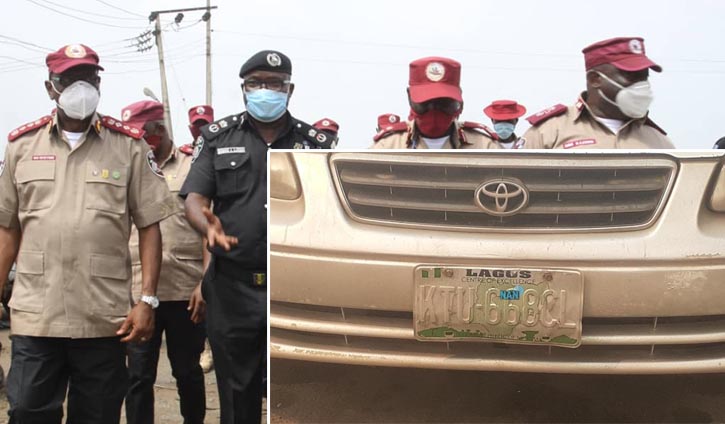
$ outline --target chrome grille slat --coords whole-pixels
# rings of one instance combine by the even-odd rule
[[[651,211],[657,204],[657,199],[647,199],[646,201],[628,202],[607,201],[593,205],[580,202],[570,202],[564,207],[555,201],[541,202],[537,206],[529,207],[521,214],[591,214],[637,212]],[[387,197],[376,196],[351,189],[347,197],[350,201],[358,205],[370,206],[386,208],[411,209],[445,212],[460,212],[477,213],[481,211],[474,205],[469,205],[452,202],[447,199],[439,201],[420,201],[406,198],[402,196],[397,200],[392,194]]]
[[[399,178],[390,173],[368,173],[357,170],[343,169],[340,174],[341,181],[345,184],[349,184],[392,187],[397,188],[421,188],[447,190],[475,190],[481,183],[481,178],[464,178],[454,182],[444,178],[421,178],[405,177]],[[549,183],[545,184],[534,182],[526,185],[532,192],[566,192],[599,191],[613,192],[622,191],[649,191],[660,190],[668,182],[661,176],[647,176],[636,182],[624,181],[611,178],[604,181],[592,179],[582,179],[577,184]]]
[[[481,153],[397,155],[335,153],[331,158],[331,164],[339,194],[348,214],[355,219],[368,223],[400,226],[463,230],[578,230],[635,229],[651,225],[663,208],[676,176],[677,163],[669,157],[660,156],[629,158],[625,155],[580,155],[536,157],[538,161],[545,160],[547,164],[533,167],[523,152],[515,156],[487,155]],[[528,205],[510,215],[499,215],[484,210],[476,201],[477,190],[483,183],[501,178],[524,185],[528,194]],[[493,203],[492,198],[484,198],[485,202]]]

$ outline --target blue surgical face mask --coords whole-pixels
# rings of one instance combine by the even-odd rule
[[[262,122],[273,122],[280,118],[286,112],[289,94],[286,92],[282,92],[266,89],[260,89],[255,91],[246,92],[246,108],[250,115],[255,119]]]
[[[509,138],[514,132],[515,128],[515,124],[508,122],[498,122],[494,124],[494,129],[496,133],[497,133],[501,140],[505,140]]]

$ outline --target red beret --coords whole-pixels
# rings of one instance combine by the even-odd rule
[[[327,118],[323,118],[313,124],[313,127],[317,129],[331,132],[337,134],[339,130],[339,126],[334,120]]]
[[[198,120],[203,120],[209,123],[214,122],[214,112],[212,107],[208,105],[198,105],[190,108],[188,112],[189,120],[191,124],[195,123]]]
[[[649,68],[657,72],[661,72],[662,68],[646,56],[643,38],[637,37],[620,37],[606,40],[595,43],[583,49],[586,71],[599,65],[609,63],[621,70],[630,72],[643,70]]]
[[[97,53],[87,46],[80,44],[75,44],[62,47],[57,51],[46,55],[46,63],[50,72],[56,74],[60,74],[70,68],[81,65],[90,65],[95,67],[100,70],[104,69],[98,65],[99,59]]]
[[[518,118],[522,116],[526,113],[526,108],[515,101],[511,100],[497,100],[483,110],[484,114],[490,118],[500,121],[503,120],[510,120]]]
[[[439,57],[428,57],[413,61],[410,65],[409,85],[411,98],[414,103],[422,103],[429,100],[437,98],[449,98],[462,102],[462,92],[460,86],[460,82],[461,66],[459,62],[451,59]]]
[[[164,119],[164,108],[162,103],[150,100],[136,102],[131,104],[122,109],[121,117],[123,122],[141,129],[148,121],[159,121]]]
[[[387,126],[395,123],[400,122],[400,118],[398,115],[394,114],[384,114],[379,116],[378,117],[377,122],[380,129],[387,127]]]

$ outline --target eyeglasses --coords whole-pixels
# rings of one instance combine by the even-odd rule
[[[270,90],[277,91],[283,91],[284,88],[290,84],[290,80],[275,79],[261,80],[251,79],[249,80],[245,80],[242,84],[242,88],[247,92],[256,91],[264,87]]]
[[[460,112],[462,108],[462,103],[452,99],[446,98],[437,98],[439,99],[434,99],[421,103],[411,103],[411,107],[416,114],[423,114],[433,109],[441,111],[449,115],[454,115]]]
[[[50,80],[57,83],[64,88],[69,86],[78,81],[84,81],[89,83],[93,85],[97,85],[101,78],[97,75],[79,75],[54,75],[50,77]]]

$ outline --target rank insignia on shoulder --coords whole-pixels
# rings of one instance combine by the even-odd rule
[[[553,117],[555,117],[563,114],[567,111],[568,107],[562,104],[557,104],[557,105],[550,107],[528,117],[526,119],[532,126],[536,126],[544,122]]]
[[[19,138],[19,137],[43,126],[49,122],[53,119],[52,115],[48,115],[33,121],[25,124],[11,131],[8,136],[8,141],[12,142]]]
[[[408,132],[409,128],[407,122],[396,122],[386,126],[381,129],[373,138],[374,142],[377,142],[386,137],[393,134],[397,133]]]
[[[334,149],[337,143],[337,137],[331,134],[328,134],[323,131],[318,130],[312,126],[301,121],[297,121],[294,127],[295,131],[302,136],[305,142],[309,144],[311,148],[324,149]]]
[[[467,129],[476,131],[482,133],[490,138],[495,140],[499,140],[498,134],[493,130],[485,125],[480,123],[469,121],[465,121],[461,126],[462,129]]]
[[[121,121],[107,116],[103,116],[100,120],[102,126],[106,127],[112,131],[120,133],[128,136],[136,140],[143,139],[144,131],[135,127],[125,124]]]
[[[210,141],[234,127],[239,119],[239,115],[231,115],[224,118],[218,120],[208,125],[201,128],[201,133],[207,141]]]

